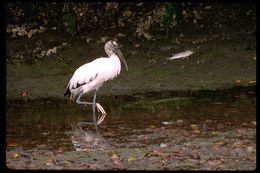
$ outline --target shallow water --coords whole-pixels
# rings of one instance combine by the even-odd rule
[[[224,133],[240,127],[246,127],[255,129],[256,117],[256,98],[255,87],[247,87],[245,88],[236,88],[228,90],[189,92],[170,92],[139,94],[132,96],[97,97],[99,103],[103,106],[107,113],[106,118],[99,128],[99,136],[97,135],[93,126],[81,126],[85,131],[81,131],[74,125],[79,122],[92,120],[92,113],[91,106],[81,106],[67,100],[57,100],[53,99],[43,100],[29,100],[25,103],[23,100],[9,101],[6,114],[6,145],[7,149],[21,147],[25,149],[38,148],[67,151],[92,149],[102,149],[106,147],[139,147],[148,146],[154,144],[162,145],[169,139],[169,132],[175,133],[180,138],[185,138],[185,134],[195,135],[199,138],[207,138],[211,136],[215,133]],[[253,138],[248,140],[255,140],[255,134]],[[235,138],[239,139],[239,135]],[[93,147],[95,143],[96,148]]]

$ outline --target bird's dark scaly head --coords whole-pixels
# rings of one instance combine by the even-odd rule
[[[127,72],[128,70],[128,66],[124,57],[116,41],[112,40],[108,40],[110,41],[107,41],[104,47],[104,48],[106,52],[109,57],[114,54],[117,55],[124,64],[126,68]]]

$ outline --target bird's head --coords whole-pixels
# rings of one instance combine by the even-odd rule
[[[107,41],[104,47],[105,50],[108,56],[111,56],[112,54],[116,54],[124,64],[126,68],[127,72],[128,70],[128,66],[124,57],[116,41],[112,40],[108,40],[110,41]]]

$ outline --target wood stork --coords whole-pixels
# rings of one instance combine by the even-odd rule
[[[94,60],[79,67],[74,73],[67,86],[64,96],[70,96],[70,100],[74,100],[75,96],[77,98],[76,102],[79,104],[92,105],[93,113],[93,123],[84,122],[80,124],[94,124],[97,131],[97,125],[100,125],[104,119],[106,115],[106,113],[102,106],[98,103],[96,103],[96,94],[98,90],[103,84],[106,80],[111,80],[121,73],[121,66],[120,59],[124,64],[128,72],[128,67],[125,59],[116,41],[110,40],[103,46],[108,57],[104,57],[98,58]],[[85,94],[94,91],[93,102],[83,102],[79,99]],[[102,114],[102,115],[96,123],[95,106]]]

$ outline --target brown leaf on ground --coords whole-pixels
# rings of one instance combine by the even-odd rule
[[[115,165],[121,168],[122,166],[123,168],[123,164],[120,159],[119,155],[115,154],[114,153],[111,157],[112,160]]]

